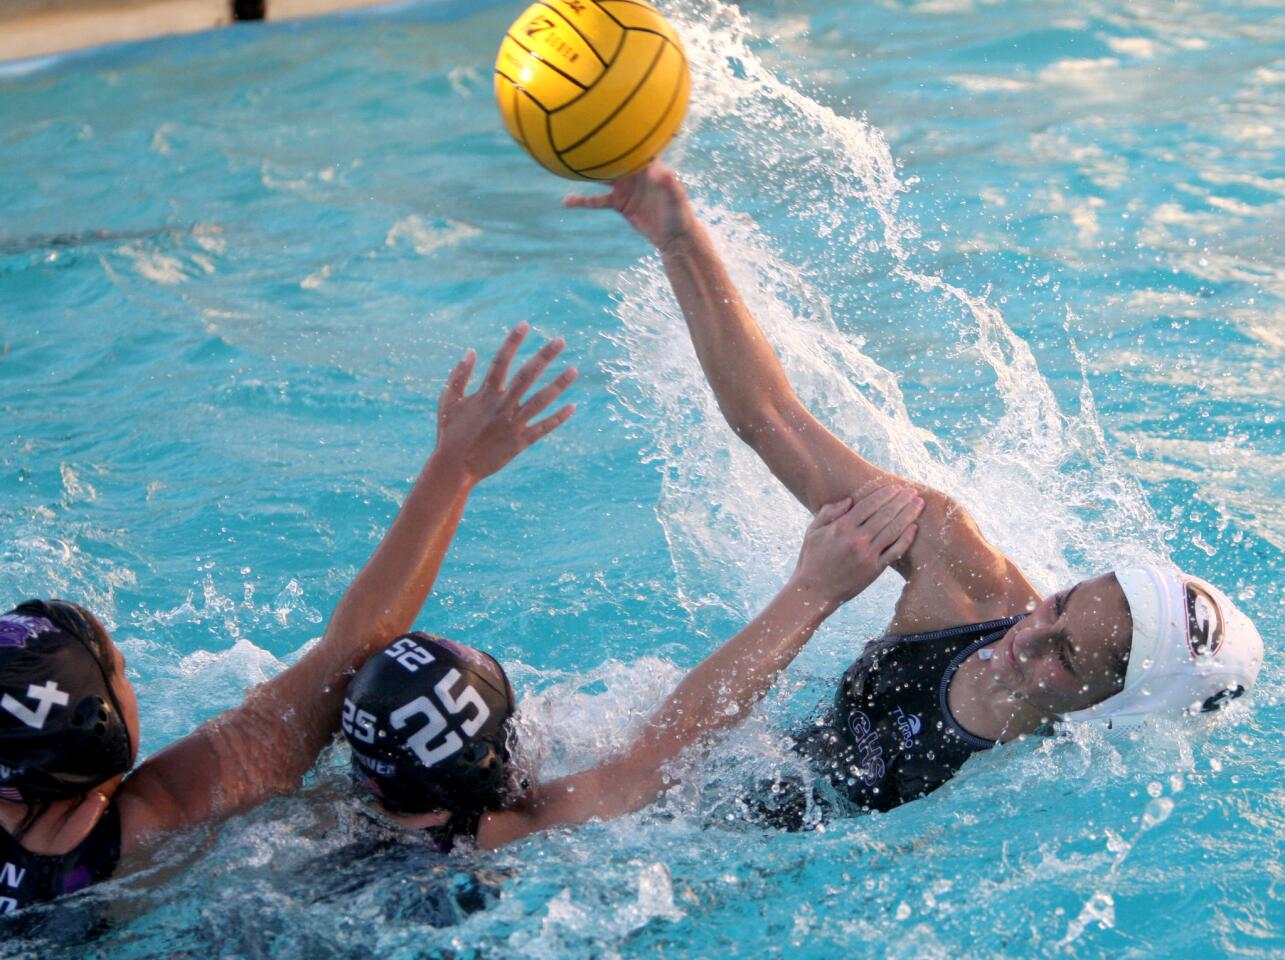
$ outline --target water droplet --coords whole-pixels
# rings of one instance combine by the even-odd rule
[[[1116,832],[1108,828],[1106,831],[1107,841],[1107,848],[1109,852],[1118,856],[1128,851],[1132,846],[1126,841]]]
[[[1152,800],[1147,806],[1142,817],[1141,827],[1143,831],[1148,830],[1166,820],[1174,810],[1174,802],[1168,798],[1163,797]]]

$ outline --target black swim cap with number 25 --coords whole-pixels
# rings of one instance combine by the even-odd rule
[[[506,723],[514,711],[514,692],[501,666],[489,655],[419,631],[401,637],[362,667],[350,684],[344,704],[341,727],[352,749],[354,774],[391,812],[418,813],[440,810],[459,812],[493,809],[501,805],[506,787]]]

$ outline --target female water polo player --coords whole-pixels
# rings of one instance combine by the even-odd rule
[[[140,740],[137,704],[120,652],[100,622],[85,609],[65,601],[27,601],[0,619],[0,914],[77,890],[111,876],[120,862],[165,833],[243,811],[297,785],[337,727],[348,677],[372,654],[409,629],[433,583],[473,487],[568,419],[571,405],[533,423],[576,378],[571,368],[523,401],[523,397],[561,350],[561,340],[546,344],[506,385],[510,364],[527,331],[524,324],[509,334],[476,393],[464,394],[476,359],[471,349],[450,374],[439,404],[437,444],[380,545],[342,598],[320,641],[295,665],[250,691],[242,705],[213,719],[132,770]]]
[[[854,809],[886,809],[923,795],[948,780],[970,755],[1063,720],[1119,723],[1162,711],[1211,711],[1250,689],[1261,665],[1262,641],[1252,624],[1220,591],[1199,579],[1158,565],[1116,570],[1042,598],[1016,564],[986,540],[963,507],[939,491],[918,487],[926,505],[915,543],[895,568],[906,579],[888,635],[867,646],[843,678],[827,721],[801,738],[798,747],[826,771]],[[858,455],[827,430],[798,400],[767,340],[744,304],[675,175],[655,164],[614,184],[608,195],[567,197],[569,207],[616,210],[658,250],[690,331],[699,361],[729,425],[807,508],[815,512],[830,500],[898,480]]]
[[[854,502],[851,497],[822,507],[808,528],[794,574],[758,617],[690,672],[625,752],[592,769],[543,784],[528,785],[509,764],[513,691],[502,668],[489,654],[420,632],[403,637],[367,663],[350,685],[343,713],[343,729],[352,749],[354,773],[392,814],[409,827],[428,830],[444,851],[459,837],[474,839],[484,848],[494,848],[546,828],[620,816],[653,802],[678,775],[667,764],[703,736],[741,721],[827,617],[866,587],[910,549],[923,501],[908,487],[889,484]]]

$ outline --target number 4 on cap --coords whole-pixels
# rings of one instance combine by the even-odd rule
[[[42,686],[28,685],[27,696],[38,703],[37,709],[33,711],[9,694],[5,694],[0,701],[1,707],[33,729],[42,729],[54,705],[65,706],[69,703],[69,694],[59,689],[55,681],[48,681]]]

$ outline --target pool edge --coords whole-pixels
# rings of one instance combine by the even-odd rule
[[[216,30],[237,23],[233,0],[137,0],[111,3],[100,0],[64,0],[52,4],[45,2],[17,3],[0,10],[0,78],[35,72],[61,61],[64,57],[120,45]],[[377,15],[418,8],[438,8],[443,14],[461,16],[503,0],[369,0],[264,0],[265,21],[294,20],[343,14]]]

